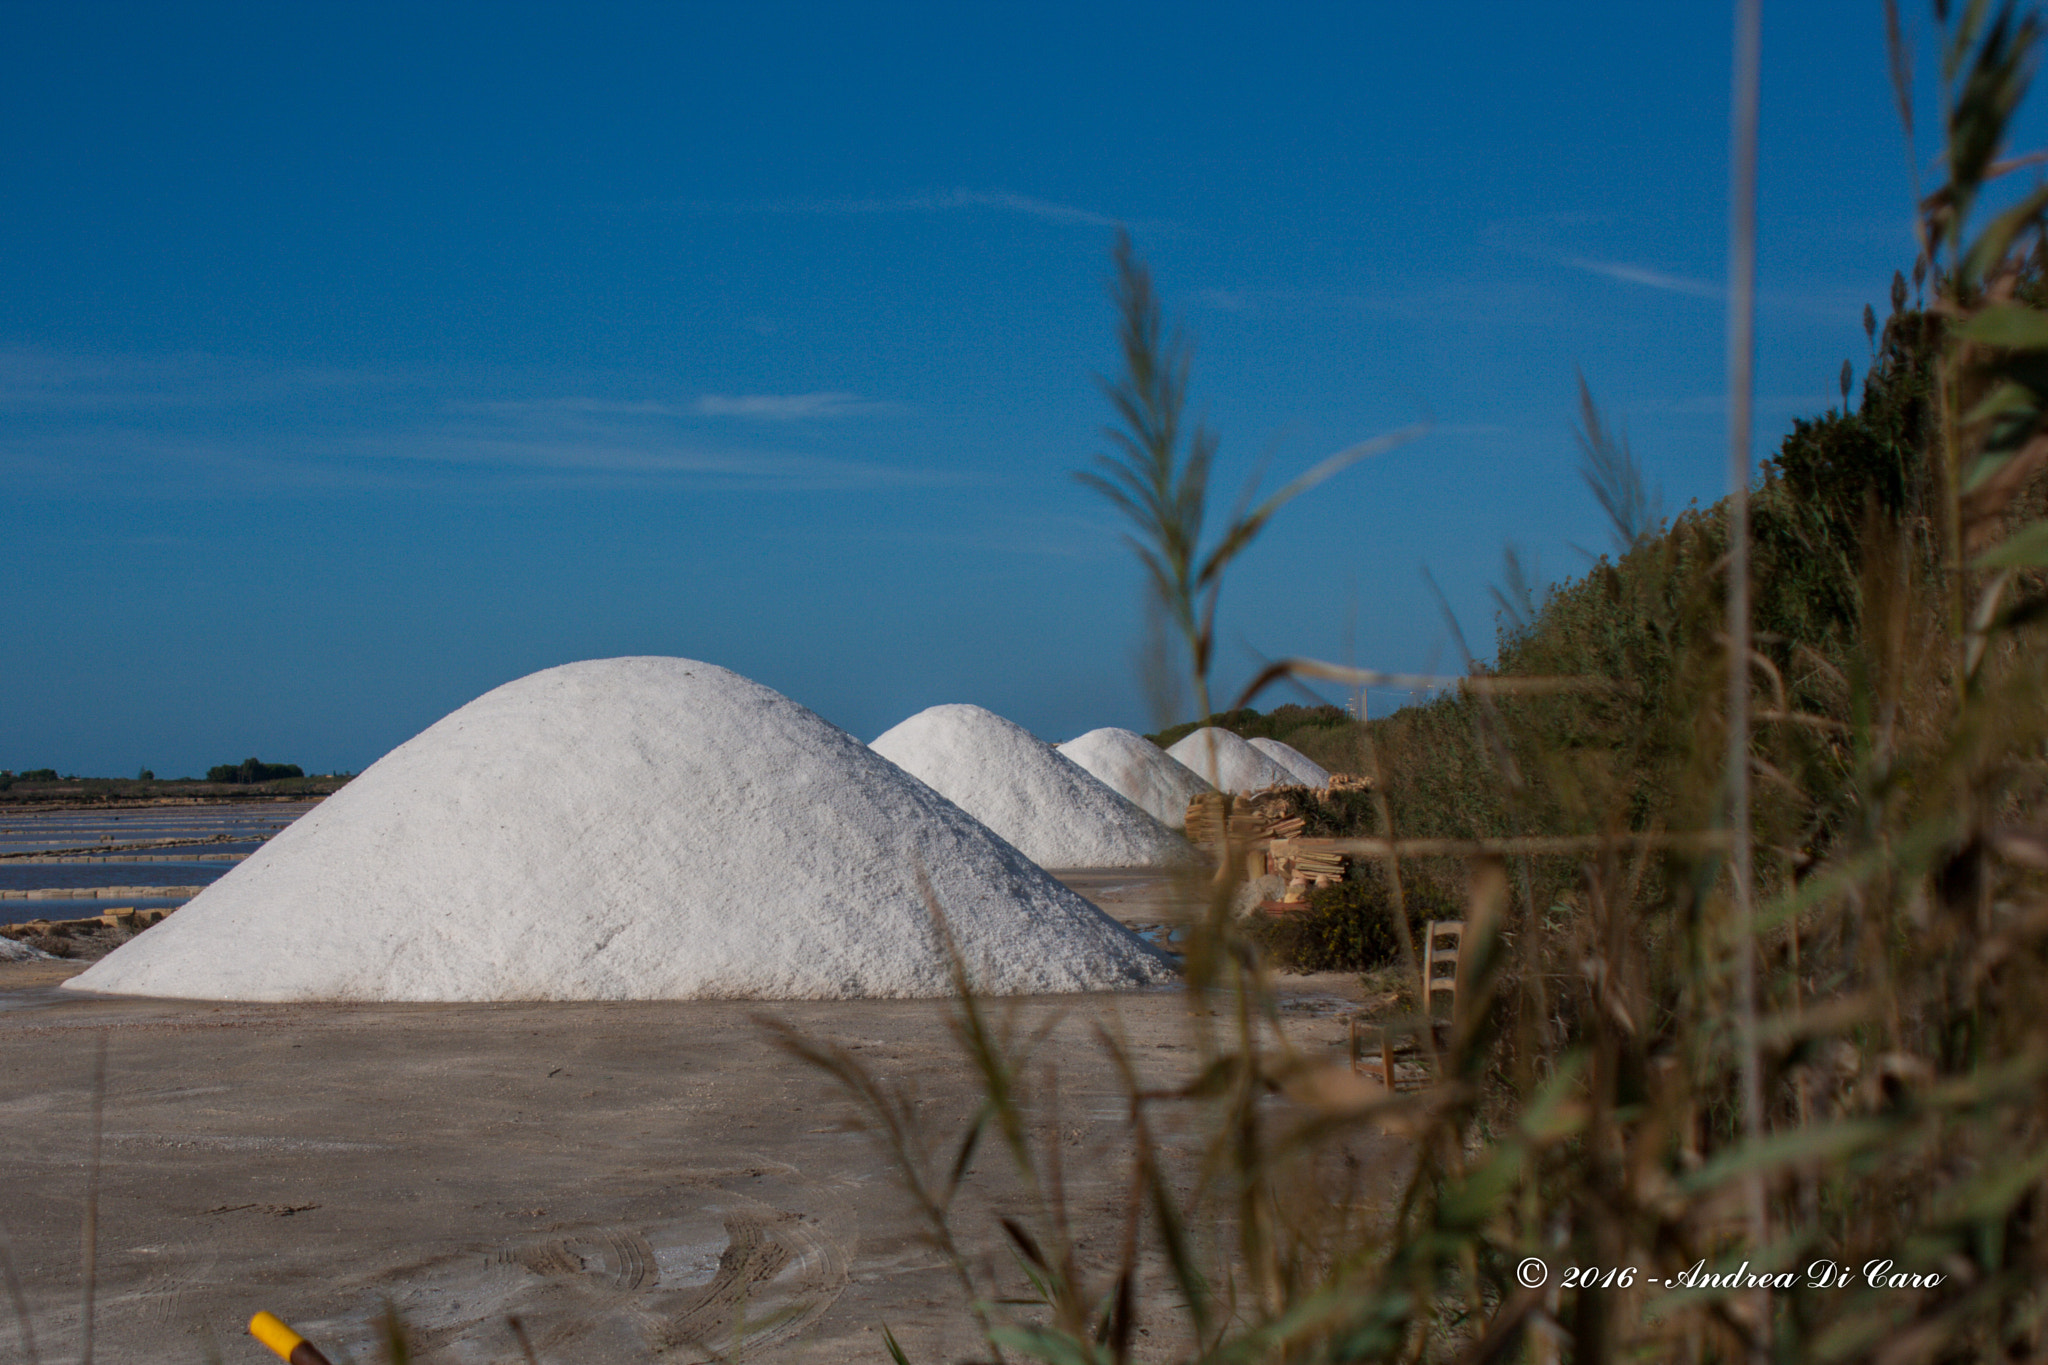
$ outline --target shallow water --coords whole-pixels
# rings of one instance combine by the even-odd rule
[[[101,810],[60,810],[0,813],[0,853],[69,850],[89,852],[102,845],[125,845],[167,840],[209,840],[229,835],[241,844],[259,844],[314,807],[318,802],[259,802],[237,805],[157,807]]]
[[[59,920],[89,919],[113,908],[174,908],[188,902],[189,896],[182,894],[170,897],[126,896],[93,899],[80,898],[44,899],[0,899],[0,925],[27,923],[36,919]]]
[[[59,810],[0,813],[0,854],[30,854],[26,857],[0,858],[0,892],[102,889],[100,896],[0,897],[0,925],[36,920],[89,918],[115,906],[176,907],[192,898],[190,888],[210,885],[319,802],[296,801],[100,810]],[[128,888],[174,890],[160,895],[132,894],[119,889]]]
[[[53,888],[81,888],[170,885],[209,885],[235,866],[232,862],[210,861],[152,861],[145,863],[62,864],[15,862],[0,862],[0,892]]]

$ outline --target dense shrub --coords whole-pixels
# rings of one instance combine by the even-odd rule
[[[1378,867],[1355,869],[1352,880],[1312,891],[1306,909],[1278,916],[1259,915],[1250,922],[1247,933],[1268,963],[1288,972],[1367,971],[1399,961],[1401,949],[1395,933],[1392,898]],[[1403,877],[1403,898],[1413,945],[1420,946],[1422,929],[1429,920],[1460,918],[1458,899],[1432,879]]]
[[[217,783],[250,784],[304,776],[302,768],[294,764],[267,764],[252,756],[238,765],[218,765],[208,769],[208,781]]]

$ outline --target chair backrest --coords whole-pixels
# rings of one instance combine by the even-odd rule
[[[1450,992],[1455,1010],[1459,960],[1464,926],[1463,921],[1431,921],[1427,925],[1423,963],[1423,996],[1425,1008],[1432,1004],[1435,992]],[[1447,965],[1452,969],[1448,975],[1439,975],[1439,968]],[[1438,938],[1450,939],[1448,946],[1439,947]]]

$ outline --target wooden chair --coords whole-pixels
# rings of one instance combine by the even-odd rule
[[[1434,997],[1440,993],[1450,993],[1452,1014],[1456,1012],[1460,957],[1464,925],[1462,921],[1432,921],[1427,924],[1422,969],[1422,1004],[1425,1011],[1433,1013]],[[1440,947],[1438,941],[1441,937],[1449,940],[1448,947]],[[1448,975],[1440,975],[1438,968],[1447,966],[1450,970]]]
[[[1401,1064],[1397,1056],[1405,1056],[1410,1063],[1409,1084],[1429,1084],[1423,1050],[1415,1038],[1398,1039],[1385,1028],[1366,1025],[1356,1016],[1350,1019],[1349,1055],[1353,1071],[1379,1080],[1392,1091],[1402,1088]],[[1425,1014],[1434,1015],[1434,997],[1440,993],[1450,993],[1452,1013],[1456,1010],[1458,970],[1464,925],[1463,921],[1432,921],[1427,924],[1423,947],[1421,1004]],[[1446,1025],[1443,1020],[1435,1020],[1433,1044],[1441,1045]],[[1425,1072],[1418,1083],[1413,1073],[1418,1070]]]
[[[1398,1090],[1399,1080],[1396,1066],[1394,1041],[1385,1028],[1362,1026],[1359,1017],[1355,1015],[1349,1019],[1349,1056],[1353,1072],[1375,1078],[1390,1090]]]

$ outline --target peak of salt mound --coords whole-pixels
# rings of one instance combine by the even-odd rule
[[[1300,785],[1298,779],[1288,770],[1232,732],[1215,727],[1203,727],[1186,736],[1167,749],[1167,753],[1206,780],[1213,780],[1218,789],[1233,793],[1253,791],[1276,785]]]
[[[1126,729],[1104,726],[1057,746],[1058,751],[1104,784],[1170,828],[1183,829],[1189,803],[1199,794],[1215,790],[1209,783],[1140,734]]]
[[[469,703],[387,755],[169,918],[65,984],[110,993],[246,1000],[411,1000],[911,997],[949,993],[949,975],[916,877],[922,868],[977,988],[996,993],[1066,992],[1143,985],[1168,979],[1163,958],[952,805],[819,716],[767,688],[713,665],[668,658],[625,658],[564,665],[513,681]]]
[[[1259,737],[1247,741],[1250,745],[1293,774],[1300,784],[1312,787],[1327,787],[1331,780],[1330,772],[1291,746],[1271,738]]]
[[[1197,857],[1189,843],[1046,743],[1009,721],[975,705],[936,705],[904,721],[873,742],[874,750],[967,811],[1041,867],[1125,867],[1182,865]]]

